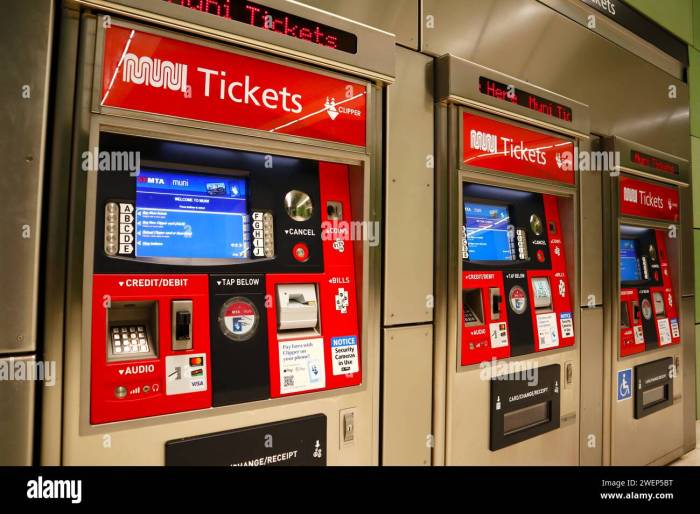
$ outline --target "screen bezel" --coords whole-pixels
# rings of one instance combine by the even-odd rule
[[[504,207],[508,210],[509,218],[512,221],[512,204],[507,202],[476,197],[468,197],[466,196],[462,198],[461,208],[462,220],[462,225],[464,228],[464,240],[468,243],[466,231],[467,225],[467,217],[465,209],[467,203],[474,203],[486,205],[492,205]],[[509,260],[472,260],[471,258],[461,259],[470,265],[481,266],[499,266],[510,267],[520,265],[524,263],[530,262],[530,259],[524,260],[515,259]]]
[[[228,266],[274,260],[277,256],[254,258],[194,258],[172,257],[141,257],[118,255],[110,256],[103,252],[104,256],[110,259],[164,265],[170,265],[190,267],[205,266]],[[140,164],[140,171],[145,168],[178,173],[185,173],[236,178],[246,179],[247,195],[249,199],[252,184],[250,171],[241,169],[231,169],[198,165],[194,166],[177,163],[143,160]],[[136,191],[138,175],[134,175],[131,179],[133,198],[134,207],[136,210]],[[246,208],[250,217],[251,207],[248,200]]]
[[[216,173],[217,174],[201,172],[179,170],[174,170],[170,167],[156,167],[141,165],[139,172],[139,176],[144,172],[166,176],[169,175],[187,175],[204,177],[210,180],[222,180],[235,179],[244,181],[245,191],[245,209],[243,213],[244,216],[250,216],[249,195],[249,190],[250,182],[247,176]],[[147,259],[156,259],[177,260],[182,259],[227,261],[232,261],[236,262],[249,260],[252,247],[250,244],[250,235],[251,229],[249,223],[247,232],[249,245],[247,257],[186,257],[164,256],[137,256],[135,250],[134,258],[138,260]],[[135,216],[139,208],[138,196],[139,192],[139,181],[134,179],[134,210]],[[134,242],[137,247],[138,240],[135,236]],[[182,191],[183,196],[189,194],[185,191]],[[244,239],[247,231],[243,231]],[[140,208],[151,208],[142,206]]]

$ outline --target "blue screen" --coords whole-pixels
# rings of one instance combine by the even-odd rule
[[[248,258],[250,250],[248,231],[247,204],[247,184],[245,178],[217,176],[146,169],[142,169],[136,180],[136,257],[232,259]]]
[[[640,264],[638,256],[637,245],[636,241],[633,239],[620,239],[620,274],[622,282],[633,281],[637,281],[642,279]]]
[[[496,261],[513,260],[508,228],[510,223],[509,212],[507,206],[465,202],[464,206],[465,212],[465,223],[469,257],[470,261]]]

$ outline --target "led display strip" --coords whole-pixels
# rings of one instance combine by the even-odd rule
[[[571,123],[573,119],[572,109],[566,106],[531,93],[518,89],[513,86],[496,81],[480,75],[479,80],[479,89],[480,93],[494,98],[512,103],[526,108],[547,116]]]
[[[352,54],[357,54],[357,35],[345,31],[276,9],[271,8],[255,3],[243,0],[163,0],[166,2],[231,20],[299,39],[321,46]]]
[[[636,150],[631,150],[630,155],[631,161],[636,164],[659,171],[675,175],[678,175],[680,171],[680,167],[678,164],[652,156]]]

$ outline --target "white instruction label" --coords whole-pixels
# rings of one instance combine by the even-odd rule
[[[189,354],[187,355],[166,356],[165,362],[166,374],[166,395],[171,395],[184,394],[194,392],[206,391],[208,382],[207,380],[206,359],[206,354]]]
[[[545,349],[554,348],[559,346],[559,339],[557,323],[557,317],[556,313],[550,313],[546,314],[537,315],[537,324],[539,349]]]
[[[289,341],[282,341],[278,343],[279,353],[280,391],[284,394],[325,388],[325,371],[323,338],[308,339]]]
[[[490,336],[490,340],[491,348],[499,348],[508,346],[508,339],[507,326],[505,322],[499,323],[489,323]]]
[[[660,340],[660,345],[666,345],[672,343],[671,331],[670,324],[668,318],[661,318],[657,320],[657,324]]]
[[[640,325],[636,325],[638,326],[634,326],[634,334],[635,344],[644,344],[644,340],[643,327]]]
[[[340,337],[331,337],[331,355],[333,370],[333,375],[342,375],[355,373],[359,371],[359,364],[357,338],[356,336],[344,336]]]

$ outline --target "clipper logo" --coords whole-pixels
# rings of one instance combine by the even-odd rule
[[[339,113],[336,107],[335,99],[333,98],[330,99],[330,101],[328,97],[326,99],[325,106],[328,116],[332,119],[330,120],[335,120],[339,114]]]
[[[187,81],[188,69],[187,65],[145,56],[138,57],[132,53],[126,53],[122,64],[123,68],[122,75],[122,79],[124,82],[164,89],[169,89],[173,91],[180,91],[184,93],[188,90],[188,83]]]
[[[356,99],[363,94],[353,96],[347,100],[340,102],[336,103],[335,98],[331,98],[327,97],[324,106],[326,111],[331,120],[335,120],[339,114],[346,114],[359,117],[363,114],[360,110],[346,107],[341,105],[348,101]]]

